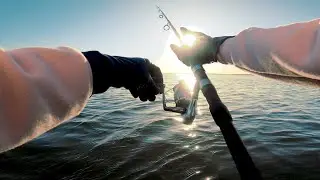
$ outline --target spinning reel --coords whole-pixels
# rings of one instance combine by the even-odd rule
[[[187,104],[183,106],[179,105],[179,99],[175,98],[180,94],[183,94],[184,89],[183,89],[180,87],[178,87],[180,84],[178,84],[174,87],[176,87],[178,88],[172,88],[174,91],[175,100],[176,106],[172,106],[172,107],[167,106],[167,102],[168,100],[166,98],[165,91],[162,95],[163,110],[173,112],[177,113],[180,113],[182,116],[184,125],[185,124],[192,124],[193,120],[194,120],[197,113],[197,104],[199,92],[200,91],[199,84],[200,83],[196,82],[193,88],[193,92],[191,97],[184,99]]]

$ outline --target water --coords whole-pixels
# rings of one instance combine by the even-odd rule
[[[76,118],[54,129],[26,145],[0,155],[0,179],[91,179],[197,179],[239,179],[237,171],[219,129],[213,121],[207,110],[208,106],[201,95],[199,105],[201,113],[191,127],[179,123],[179,115],[162,111],[160,96],[155,103],[135,101],[125,89],[110,89],[107,93],[93,97],[83,112]],[[214,83],[221,97],[232,113],[235,126],[253,159],[265,179],[320,179],[320,93],[319,88],[298,86],[249,75],[211,75],[211,79]],[[175,75],[165,75],[167,83],[172,85],[177,82]]]

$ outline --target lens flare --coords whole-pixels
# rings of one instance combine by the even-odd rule
[[[196,37],[190,34],[188,34],[182,37],[182,43],[185,45],[187,45],[191,47],[194,43],[196,39]]]
[[[196,81],[196,80],[193,74],[189,73],[185,73],[187,74],[179,74],[177,75],[179,80],[184,80],[186,83],[190,91],[192,91],[194,87],[194,85]]]

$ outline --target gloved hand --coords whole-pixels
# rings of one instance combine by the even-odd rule
[[[114,87],[118,88],[123,87],[129,90],[133,96],[135,98],[139,97],[141,101],[155,101],[155,95],[162,93],[164,88],[163,83],[163,76],[161,72],[160,68],[151,63],[148,59],[140,58],[133,58],[114,56],[104,55],[97,51],[91,51],[87,52],[82,52],[87,59],[90,64],[92,70],[93,78],[93,94],[103,93],[110,87]]]
[[[217,56],[220,46],[225,40],[235,36],[231,36],[215,37],[213,38],[203,33],[199,32],[195,32],[182,27],[180,29],[183,35],[190,34],[196,37],[196,39],[192,46],[184,45],[180,47],[176,45],[172,44],[171,43],[171,48],[178,58],[178,59],[182,61],[185,65],[190,66],[200,64],[198,65],[207,64],[213,62],[217,62]]]

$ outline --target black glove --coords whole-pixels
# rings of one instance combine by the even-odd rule
[[[193,46],[183,45],[180,47],[175,45],[171,45],[173,52],[177,55],[178,59],[182,61],[185,65],[190,66],[200,64],[200,65],[205,64],[207,64],[213,62],[217,62],[217,56],[219,49],[221,45],[226,39],[234,37],[235,36],[229,36],[215,37],[213,38],[203,33],[199,32],[195,32],[182,27],[181,29],[180,29],[183,35],[188,34],[194,35],[196,38],[195,42],[194,42]]]
[[[97,51],[90,51],[86,52],[83,52],[91,67],[93,76],[93,94],[103,93],[110,87],[114,87],[118,88],[123,87],[129,89],[134,98],[139,97],[141,101],[155,101],[155,95],[163,93],[164,86],[163,85],[163,76],[161,72],[160,68],[151,63],[148,59],[140,58],[133,58],[114,56],[104,55]]]

